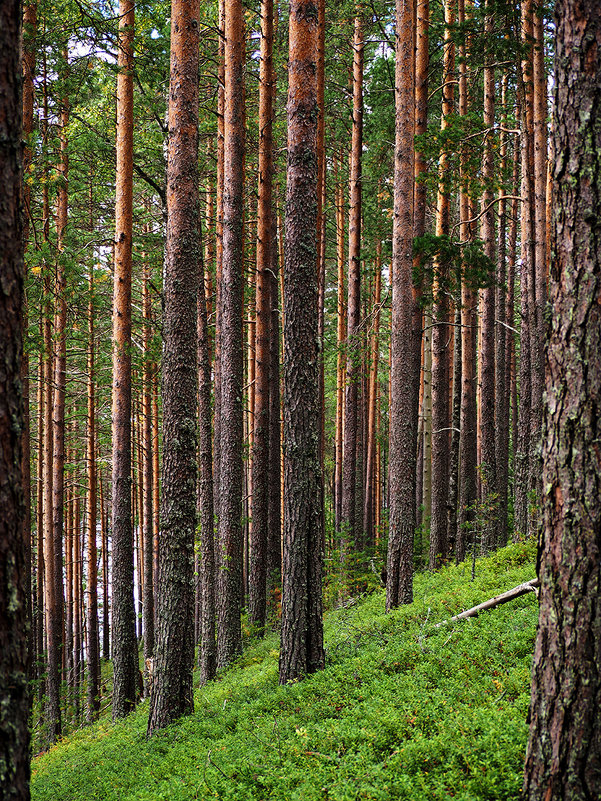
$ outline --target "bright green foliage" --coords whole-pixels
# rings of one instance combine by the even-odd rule
[[[146,740],[146,702],[126,720],[115,725],[107,719],[76,734],[33,762],[33,801],[146,800],[241,799],[286,799],[353,801],[357,799],[448,799],[504,801],[518,798],[527,729],[530,667],[538,607],[533,593],[461,624],[434,628],[434,624],[534,576],[534,544],[519,542],[478,563],[475,582],[471,582],[468,563],[415,577],[415,603],[386,616],[383,593],[377,592],[329,615],[326,622],[327,668],[302,682],[279,688],[275,634],[248,648],[238,664],[196,694],[195,714]]]

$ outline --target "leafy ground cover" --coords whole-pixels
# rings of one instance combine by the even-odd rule
[[[351,801],[358,799],[460,799],[466,801],[518,799],[527,731],[530,670],[538,607],[533,593],[467,621],[435,628],[435,624],[504,590],[534,577],[534,544],[520,542],[478,561],[475,581],[470,581],[471,565],[465,564],[415,576],[415,603],[387,615],[384,611],[384,593],[376,592],[326,616],[327,667],[323,672],[286,687],[278,686],[276,634],[250,646],[238,663],[214,682],[196,692],[195,714],[146,740],[147,700],[125,721],[114,724],[107,718],[66,738],[32,763],[32,801],[163,801],[189,801],[196,799]]]

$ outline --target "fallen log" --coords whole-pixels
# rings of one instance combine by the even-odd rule
[[[482,611],[496,607],[530,592],[534,592],[538,595],[538,589],[540,585],[540,580],[535,578],[488,600],[457,615],[447,620],[442,621],[433,627],[436,628],[468,618],[475,617]]]

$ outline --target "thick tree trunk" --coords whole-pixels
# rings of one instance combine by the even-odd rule
[[[526,758],[523,797],[529,801],[592,801],[601,797],[601,679],[597,665],[601,648],[601,474],[599,457],[601,386],[601,256],[598,244],[598,228],[601,211],[601,168],[598,157],[601,146],[601,19],[597,2],[590,0],[558,0],[555,13],[556,35],[555,107],[556,111],[554,187],[556,217],[550,278],[551,320],[546,363],[546,386],[543,431],[543,530],[539,556],[540,612],[533,668],[530,737]]]
[[[390,523],[387,562],[386,608],[390,609],[404,603],[411,603],[413,594],[413,544],[416,518],[415,499],[417,434],[421,329],[421,317],[417,290],[413,283],[413,258],[412,251],[414,216],[413,204],[415,103],[414,98],[414,3],[410,0],[396,0],[395,130],[394,207],[392,248],[392,303],[390,429],[389,516]]]
[[[0,796],[8,801],[27,801],[29,797],[29,748],[28,635],[29,625],[25,578],[28,569],[23,528],[26,512],[22,481],[22,447],[23,399],[20,377],[22,362],[23,320],[23,253],[21,193],[22,173],[22,109],[20,47],[21,9],[19,2],[5,2],[0,9],[0,176],[3,198],[0,208],[0,271],[3,291],[0,295],[0,469],[0,607],[0,682],[1,692],[0,715]]]
[[[197,516],[197,429],[198,425],[197,330],[198,304],[204,309],[204,294],[201,290],[202,260],[198,171],[199,45],[200,9],[199,0],[173,0],[171,18],[170,85],[169,102],[169,138],[167,164],[167,196],[168,222],[166,235],[165,302],[163,325],[162,391],[163,407],[163,474],[161,504],[161,528],[155,642],[148,728],[149,735],[193,710],[194,614],[194,546]]]
[[[225,9],[224,181],[223,188],[223,259],[219,293],[219,313],[217,339],[220,381],[219,396],[219,524],[218,532],[219,554],[217,594],[218,636],[218,667],[225,667],[240,654],[242,646],[240,620],[242,564],[242,532],[241,528],[243,467],[242,454],[243,414],[242,305],[243,267],[242,261],[243,239],[243,191],[244,132],[243,91],[244,32],[241,0],[228,0]]]
[[[315,239],[317,208],[317,87],[316,72],[318,25],[317,9],[313,0],[291,0],[289,25],[288,168],[286,215],[286,266],[284,336],[284,420],[285,470],[282,623],[279,671],[280,683],[284,684],[324,667],[321,583],[323,559],[321,522],[322,518],[319,467],[319,405],[317,329],[318,320],[317,256]]]
[[[112,411],[113,445],[112,506],[112,629],[114,682],[112,712],[115,719],[125,716],[135,705],[138,674],[138,669],[134,600],[133,530],[131,502],[131,299],[133,168],[133,65],[134,3],[130,0],[120,0],[119,17],[119,72],[117,78],[117,160],[115,226],[115,262],[113,308],[113,388]]]

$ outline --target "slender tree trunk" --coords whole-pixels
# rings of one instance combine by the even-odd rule
[[[97,597],[98,590],[97,583],[97,501],[95,400],[95,377],[94,281],[93,268],[90,268],[89,287],[88,330],[88,377],[86,457],[87,479],[87,511],[88,567],[86,588],[88,597],[87,616],[88,645],[87,664],[87,717],[90,721],[96,718],[100,708],[100,674]]]
[[[201,554],[200,565],[201,608],[200,613],[200,646],[199,653],[200,683],[204,684],[215,677],[217,658],[215,624],[215,551],[212,441],[211,408],[211,379],[210,348],[207,321],[207,307],[201,291],[198,302],[197,320],[198,330],[198,363],[199,367],[198,388],[199,410],[199,439],[198,498],[200,517]]]
[[[142,451],[143,461],[143,526],[142,545],[144,552],[144,583],[143,606],[145,675],[147,685],[149,685],[148,666],[147,660],[152,659],[154,648],[154,611],[153,550],[153,455],[152,428],[152,364],[150,350],[150,345],[152,334],[152,312],[150,292],[150,265],[146,256],[143,268],[143,323],[142,340],[143,358],[142,403],[143,445]]]
[[[345,343],[346,321],[346,306],[344,298],[344,275],[345,271],[344,246],[344,202],[342,180],[338,171],[336,189],[336,225],[337,247],[337,272],[338,276],[337,289],[337,375],[335,451],[335,476],[334,480],[335,494],[335,530],[340,531],[342,508],[342,481],[343,459],[344,423],[344,381],[346,362]],[[341,167],[342,161],[341,157],[336,163],[339,171]]]
[[[389,488],[390,496],[389,519],[390,523],[387,562],[386,608],[391,609],[403,603],[411,603],[413,595],[413,544],[416,518],[415,497],[421,318],[418,289],[413,285],[413,267],[412,248],[414,224],[413,192],[414,176],[414,149],[413,134],[415,125],[414,26],[414,4],[412,0],[396,0],[395,130],[394,207],[392,245],[392,302]]]
[[[281,642],[279,671],[280,683],[284,684],[324,667],[321,584],[323,559],[321,522],[322,518],[319,469],[319,402],[317,338],[318,320],[317,256],[315,239],[317,208],[317,86],[316,73],[318,22],[314,0],[291,0],[289,25],[288,168],[286,215],[286,266],[284,336],[284,438],[285,444],[284,553]]]
[[[496,504],[497,482],[495,451],[495,291],[494,284],[491,279],[489,285],[481,291],[482,310],[481,331],[481,390],[480,399],[481,421],[481,450],[480,477],[482,485],[482,501],[490,505]],[[493,56],[489,51],[486,55],[486,62],[484,70],[484,126],[489,132],[485,137],[482,171],[485,186],[482,197],[481,235],[486,256],[494,263],[494,219],[492,182],[494,177],[493,132],[495,113],[495,90],[494,67],[489,63]],[[495,538],[497,509],[487,511],[481,548],[484,553],[493,549],[497,543]],[[493,30],[493,15],[491,11],[491,0],[486,0],[485,31],[490,38]]]
[[[219,314],[217,338],[217,349],[220,362],[219,417],[219,520],[218,539],[219,545],[217,601],[218,629],[218,667],[225,667],[241,653],[240,595],[242,564],[242,532],[241,528],[243,463],[242,458],[243,411],[242,312],[243,181],[244,139],[243,86],[244,32],[241,0],[229,0],[225,8],[225,71],[223,229],[223,260],[219,294]]]
[[[527,50],[522,61],[523,84],[521,88],[522,126],[521,139],[521,219],[520,234],[521,244],[520,291],[521,315],[520,338],[518,437],[515,461],[515,529],[525,536],[528,532],[528,488],[531,441],[532,378],[531,361],[532,342],[530,297],[531,274],[534,261],[533,246],[534,227],[532,170],[533,156],[531,151],[532,139],[532,0],[522,0],[522,40]]]
[[[162,368],[163,430],[163,476],[161,506],[161,537],[159,543],[159,577],[157,599],[157,618],[148,730],[149,735],[183,715],[193,712],[192,678],[194,655],[194,547],[196,520],[198,397],[197,372],[197,321],[199,304],[204,310],[204,294],[201,290],[202,252],[200,237],[200,203],[198,179],[199,38],[200,0],[173,0],[171,19],[170,87],[169,104],[169,141],[167,165],[167,187],[168,221],[166,247],[164,333]]]
[[[131,284],[133,168],[133,64],[134,3],[130,0],[120,0],[119,13],[119,49],[117,85],[117,166],[115,222],[115,265],[113,307],[113,387],[112,410],[113,438],[112,513],[112,629],[114,682],[112,711],[114,720],[124,716],[135,706],[138,671],[134,600],[133,528],[131,502]]]
[[[533,670],[530,735],[526,758],[523,797],[529,801],[593,800],[601,797],[601,680],[597,661],[601,648],[601,562],[599,534],[601,530],[601,479],[598,444],[601,434],[598,410],[601,403],[601,258],[597,239],[601,186],[601,170],[597,154],[601,146],[601,24],[597,2],[560,0],[555,9],[555,106],[556,110],[554,188],[556,215],[550,282],[552,311],[546,362],[546,386],[543,432],[543,528],[539,555],[540,611]]]
[[[99,502],[101,517],[102,559],[103,608],[102,613],[102,656],[105,661],[108,661],[110,657],[110,635],[109,610],[109,536],[104,493],[104,481],[101,471],[98,475]]]
[[[435,268],[432,341],[432,512],[431,516],[429,566],[432,570],[446,560],[448,554],[447,531],[447,508],[449,487],[450,427],[449,402],[450,370],[450,340],[448,289],[449,277],[448,267],[440,259]],[[445,0],[445,46],[443,56],[443,82],[441,132],[447,130],[454,103],[455,46],[450,32],[455,22],[455,0]],[[436,219],[436,236],[447,236],[449,231],[450,205],[450,188],[448,184],[448,154],[446,145],[441,148],[439,159],[439,180]]]
[[[501,547],[507,544],[508,469],[509,449],[509,430],[506,404],[507,400],[506,383],[507,377],[506,366],[508,347],[510,340],[506,317],[507,301],[507,228],[508,224],[506,202],[503,198],[505,188],[500,186],[498,205],[498,246],[495,288],[495,459],[497,480],[498,510],[495,538],[495,545]],[[500,159],[499,172],[504,175],[506,171],[508,146],[506,134],[502,131],[500,135]],[[508,75],[505,71],[502,78],[502,125],[506,128]]]
[[[547,177],[547,108],[546,77],[544,61],[544,32],[543,5],[541,0],[535,0],[533,10],[533,29],[534,45],[532,55],[532,127],[533,149],[533,251],[534,261],[531,273],[530,301],[533,312],[534,328],[531,327],[531,449],[529,487],[536,497],[540,497],[542,489],[540,452],[539,447],[541,430],[544,381],[544,360],[545,326],[544,313],[547,297],[546,281],[547,277],[547,204],[546,199]]]
[[[356,504],[358,417],[358,386],[360,378],[361,354],[360,328],[361,306],[361,226],[362,204],[362,152],[363,130],[363,68],[364,38],[361,16],[357,14],[354,25],[353,54],[353,109],[349,188],[350,193],[349,214],[349,237],[346,374],[344,417],[344,431],[341,518],[341,559],[345,561],[349,548],[353,548],[360,538],[360,532],[355,530]]]
[[[463,282],[461,291],[462,373],[462,382],[460,416],[460,434],[459,457],[460,461],[459,514],[456,549],[456,560],[458,562],[465,560],[467,531],[473,517],[472,507],[476,498],[476,355],[477,329],[477,308],[476,293],[467,282]],[[467,155],[463,147],[460,155],[461,165],[461,184],[459,201],[460,211],[460,240],[466,243],[472,236],[471,226],[467,221],[471,219],[469,198],[466,185],[467,177]],[[459,114],[464,117],[468,114],[467,74],[467,46],[463,43],[460,47],[459,74]],[[465,7],[465,0],[458,0],[458,23],[463,26],[466,20]]]
[[[261,49],[260,72],[259,139],[259,185],[257,235],[256,335],[255,343],[256,365],[253,421],[254,425],[252,473],[252,534],[250,554],[249,587],[249,620],[262,632],[265,626],[267,605],[267,571],[269,476],[269,396],[271,299],[272,236],[273,116],[273,80],[274,74],[272,61],[273,39],[273,0],[263,0],[261,7]]]
[[[4,201],[0,205],[0,260],[3,290],[0,294],[0,458],[0,617],[0,682],[1,692],[0,715],[0,795],[8,801],[29,801],[29,735],[28,724],[30,701],[27,683],[29,668],[28,639],[28,601],[24,579],[27,574],[26,544],[23,536],[26,500],[23,493],[22,452],[23,399],[21,381],[23,326],[23,273],[22,166],[22,109],[20,48],[21,8],[19,2],[8,2],[0,7],[0,173]]]
[[[374,543],[374,524],[376,457],[377,391],[379,351],[379,334],[381,290],[381,270],[382,242],[378,240],[376,247],[375,282],[373,296],[373,309],[374,315],[370,346],[370,361],[368,403],[367,447],[364,512],[363,529],[367,544],[372,547]]]

